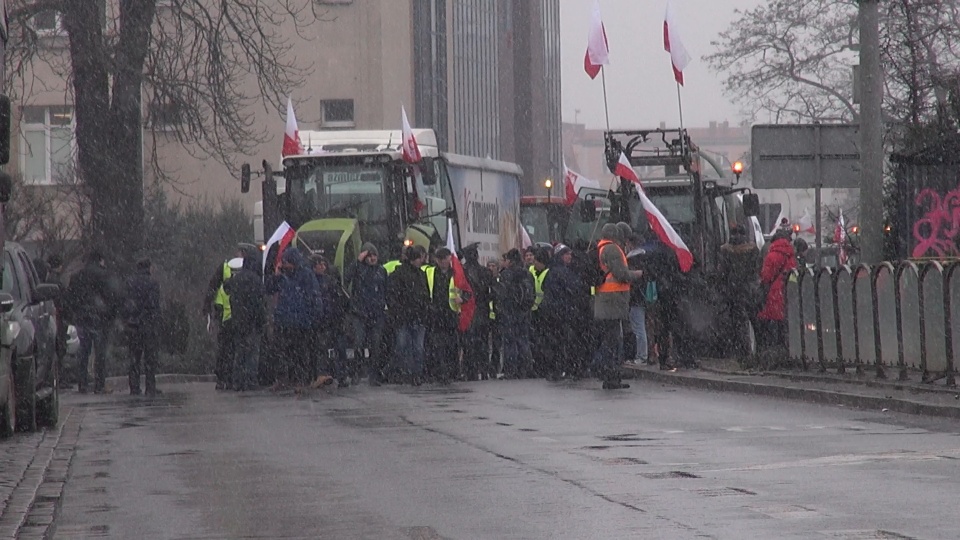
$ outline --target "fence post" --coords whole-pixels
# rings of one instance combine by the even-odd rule
[[[957,387],[955,375],[954,356],[954,345],[952,327],[952,294],[951,287],[952,275],[960,266],[960,262],[954,262],[948,268],[944,276],[944,319],[946,359],[946,379],[945,384],[949,387]]]
[[[836,329],[835,335],[837,344],[837,374],[845,374],[845,369],[844,354],[841,335],[841,328],[839,303],[838,282],[841,273],[845,272],[849,273],[849,266],[845,265],[840,267],[836,273],[832,275],[831,284],[832,282],[832,290],[834,318]]]
[[[894,280],[895,313],[896,321],[896,330],[898,354],[898,360],[897,360],[899,371],[898,380],[903,381],[909,380],[909,376],[905,361],[905,355],[903,338],[902,303],[901,278],[906,270],[913,270],[919,281],[919,273],[916,265],[912,262],[907,261],[900,264],[896,267],[893,274]],[[918,291],[920,286],[918,283]]]
[[[823,273],[831,274],[832,270],[828,267],[822,267],[814,273],[814,294],[816,310],[815,313],[815,319],[817,342],[817,347],[819,368],[817,372],[822,373],[827,372],[825,355],[822,308],[822,304],[820,296],[820,279]]]
[[[854,332],[854,355],[855,371],[856,375],[860,376],[864,375],[864,371],[861,353],[860,343],[859,320],[859,303],[857,290],[859,281],[858,276],[865,272],[869,275],[871,271],[867,265],[861,264],[856,266],[852,273],[852,285],[853,289],[852,293]]]
[[[943,269],[939,262],[934,261],[923,265],[919,274],[919,302],[920,324],[920,339],[921,381],[927,382],[929,376],[928,361],[928,350],[926,340],[927,330],[926,326],[925,277],[931,271],[939,271],[943,276]],[[945,305],[949,302],[948,298],[944,297]],[[948,332],[945,327],[945,334]]]
[[[894,280],[895,279],[893,266],[887,261],[876,266],[872,271],[870,278],[874,334],[875,344],[875,374],[877,379],[888,379],[883,366],[883,361],[881,333],[879,328],[880,324],[879,299],[877,289],[877,284],[878,278],[882,269],[886,269]]]

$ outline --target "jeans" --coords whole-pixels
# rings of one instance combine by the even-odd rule
[[[406,323],[400,325],[396,330],[396,341],[395,352],[397,364],[403,367],[408,375],[419,376],[423,375],[424,365],[424,348],[425,328],[422,324],[412,323],[414,324]]]
[[[356,372],[359,373],[360,365],[364,349],[368,351],[369,356],[367,368],[370,381],[374,382],[379,379],[380,371],[385,368],[380,356],[382,335],[384,331],[385,321],[384,317],[370,318],[358,316],[351,317],[353,333],[354,361],[356,365]]]
[[[78,388],[82,391],[86,391],[88,384],[88,366],[91,353],[95,355],[94,362],[95,380],[94,391],[103,391],[105,384],[105,377],[109,329],[78,326],[79,352],[77,367]]]
[[[130,357],[128,375],[129,388],[132,394],[140,394],[141,361],[145,377],[145,388],[148,395],[156,392],[156,382],[155,377],[157,369],[159,341],[152,329],[131,328],[127,330],[126,336]]]
[[[646,362],[648,358],[648,345],[646,331],[646,317],[644,305],[632,305],[630,308],[630,322],[635,337],[636,345],[636,349],[633,353],[633,357],[627,359],[635,359],[642,362]]]
[[[258,378],[258,366],[260,354],[260,347],[262,338],[260,330],[250,330],[236,335],[235,340],[235,346],[233,358],[232,380],[233,388],[241,391],[253,389],[257,386]]]
[[[233,378],[231,373],[234,362],[235,336],[232,324],[229,319],[221,322],[218,329],[217,338],[217,345],[218,345],[215,371],[217,379],[218,385],[225,388],[229,387]]]
[[[596,320],[597,327],[600,334],[600,343],[597,353],[598,377],[605,382],[620,382],[620,370],[623,360],[623,329],[621,320],[614,319],[612,320]]]
[[[502,341],[503,361],[503,371],[506,376],[513,377],[525,376],[530,367],[532,360],[530,337],[530,318],[515,318],[501,317],[498,321]]]

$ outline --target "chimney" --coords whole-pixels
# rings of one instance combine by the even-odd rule
[[[659,127],[661,130],[666,129],[666,123],[665,121],[661,121],[659,124]]]

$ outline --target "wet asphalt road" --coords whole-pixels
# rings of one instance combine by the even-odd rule
[[[164,396],[153,401],[121,395],[64,397],[64,403],[83,415],[78,449],[64,493],[56,538],[183,539],[399,539],[710,538],[733,539],[955,539],[960,537],[960,439],[958,422],[641,384],[623,393],[601,392],[596,382],[553,384],[542,381],[500,381],[443,386],[322,389],[305,398],[261,392],[243,395],[215,392],[212,384],[167,385]]]

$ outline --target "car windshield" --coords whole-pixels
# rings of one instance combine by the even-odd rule
[[[548,210],[545,206],[521,206],[521,222],[528,235],[533,243],[544,242],[551,242],[550,218]]]

